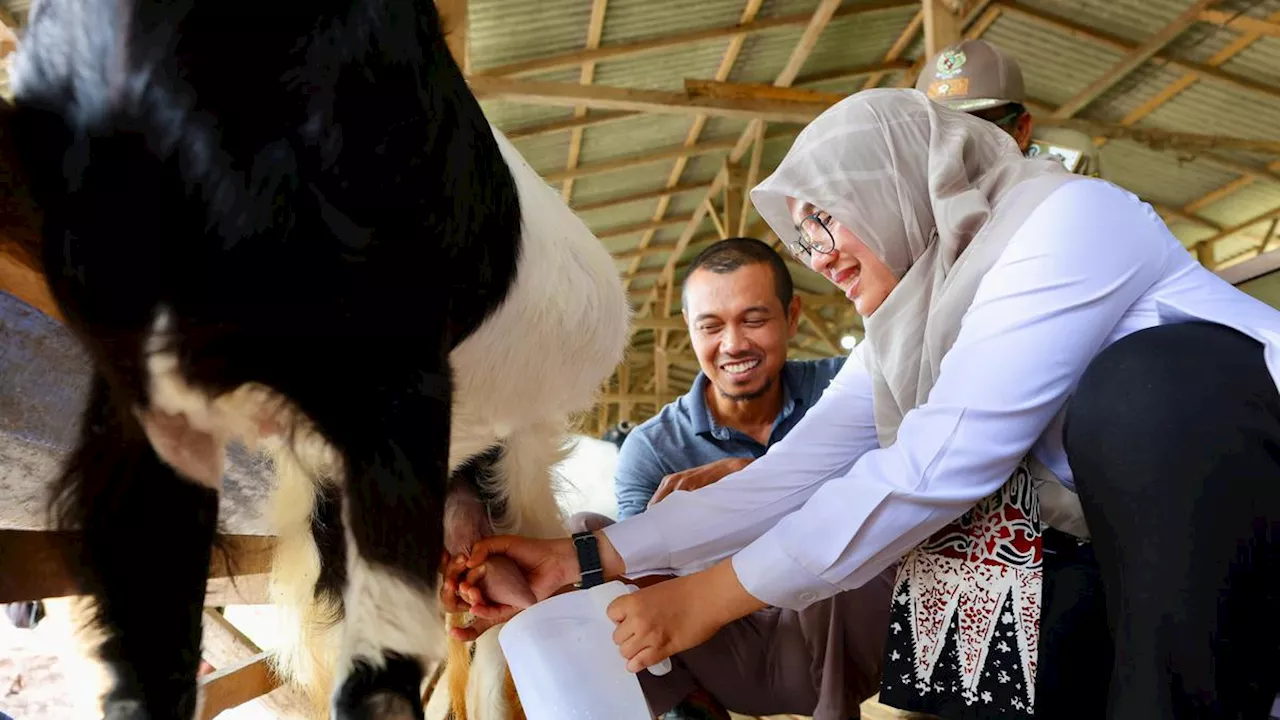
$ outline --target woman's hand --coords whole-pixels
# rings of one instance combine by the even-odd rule
[[[615,599],[608,607],[607,614],[617,625],[613,638],[632,673],[654,665],[675,654],[699,645],[711,638],[720,628],[767,605],[750,595],[738,580],[729,560],[724,560],[707,570],[658,584]]]
[[[538,539],[515,536],[492,536],[476,542],[464,564],[466,575],[457,583],[458,595],[470,605],[470,612],[476,617],[493,623],[506,621],[518,612],[518,608],[494,603],[482,593],[477,585],[484,574],[484,562],[491,556],[505,556],[515,562],[539,602],[567,586],[578,581],[580,576],[576,551],[570,539]]]

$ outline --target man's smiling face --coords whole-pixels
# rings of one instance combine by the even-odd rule
[[[787,357],[787,343],[796,333],[799,314],[797,301],[793,300],[791,308],[784,308],[777,294],[771,266],[760,262],[741,266],[727,273],[717,273],[699,267],[686,281],[684,293],[684,314],[689,327],[691,342],[702,370],[721,395],[736,400],[745,400],[761,396],[777,381]]]

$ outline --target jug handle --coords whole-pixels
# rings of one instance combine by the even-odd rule
[[[670,659],[664,659],[658,663],[645,669],[651,674],[655,676],[661,676],[666,674],[671,671],[672,667]],[[624,592],[628,593],[632,593],[638,590],[638,587],[629,583],[615,582],[622,586]],[[597,596],[597,602],[602,610],[606,608],[608,601],[603,596]]]
[[[671,671],[672,667],[670,659],[664,659],[656,664],[645,669],[654,676],[661,676],[666,674]],[[640,589],[636,586],[628,583],[624,583],[627,593],[632,593]]]

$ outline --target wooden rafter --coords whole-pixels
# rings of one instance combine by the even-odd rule
[[[793,84],[808,57],[812,52],[821,34],[830,22],[841,0],[821,0],[785,65],[773,83],[776,87],[787,87]],[[671,315],[674,300],[674,277],[675,265],[684,251],[701,221],[701,204],[678,240],[664,267],[662,309],[662,317]],[[655,374],[660,378],[659,391],[666,390],[666,348],[668,340],[668,330],[659,330],[655,339]],[[760,129],[757,125],[763,121],[758,119],[750,123],[729,155],[729,162],[737,164],[744,156]],[[712,198],[727,180],[722,172],[707,193]],[[716,81],[723,81],[724,77],[718,75]],[[655,292],[653,300],[658,300]]]
[[[1052,117],[1059,118],[1069,118],[1073,116],[1154,56],[1188,28],[1198,21],[1201,12],[1220,0],[1197,0],[1190,7],[1140,45],[1127,52],[1123,58],[1055,111]]]
[[[469,27],[468,12],[468,0],[435,0],[439,12],[446,43],[455,60],[464,73],[470,72],[468,32]]]
[[[1169,131],[1155,128],[1126,126],[1098,121],[1059,116],[1056,110],[1045,112],[1043,118],[1037,117],[1037,124],[1048,127],[1064,127],[1078,130],[1091,135],[1113,138],[1123,138],[1158,150],[1169,149],[1199,152],[1213,149],[1268,153],[1280,155],[1280,141]],[[787,101],[769,96],[775,91],[767,86],[715,82],[702,80],[686,80],[686,86],[695,88],[699,98],[705,101],[720,100],[724,104],[735,103],[741,109],[769,103],[771,108],[781,103],[790,107],[785,114],[795,117],[807,116],[810,120],[832,105],[848,97],[843,93],[790,89]],[[1029,100],[1028,105],[1038,109],[1042,105]]]
[[[902,55],[911,44],[923,27],[924,13],[920,9],[910,20],[883,58],[885,63],[898,61]],[[862,90],[877,87],[887,73],[874,73],[864,82]]]
[[[922,0],[922,16],[925,39],[925,51],[926,57],[930,57],[940,52],[943,48],[958,42],[961,37],[961,19],[947,0]]]
[[[662,188],[632,193],[588,203],[572,204],[571,207],[577,212],[581,213],[610,208],[633,203],[657,199],[667,196],[697,191],[705,191],[711,183],[686,183],[670,188]]]
[[[584,116],[529,125],[511,130],[505,133],[509,140],[516,140],[575,130],[575,129],[593,127],[640,115],[635,111],[614,111],[612,112],[599,112]]]
[[[586,46],[588,50],[598,48],[601,40],[608,0],[593,0],[587,36]],[[566,164],[566,170],[571,171],[577,167],[581,150],[585,128],[580,126],[573,129]],[[581,65],[579,84],[586,86],[592,84],[596,67],[596,61],[586,61]],[[562,181],[562,196],[567,204],[571,200],[575,177],[569,176]],[[588,109],[580,104],[574,108],[574,119],[580,119],[586,116]]]
[[[738,58],[745,41],[745,36],[734,36],[727,45],[722,55],[715,77],[719,79],[727,78]],[[683,143],[685,147],[696,146],[707,121],[705,116],[699,115],[694,118]],[[687,165],[687,155],[682,155],[677,160],[667,178],[666,185],[669,189],[678,185]],[[759,0],[748,0],[740,16],[740,25],[753,23],[763,3]],[[653,216],[655,220],[664,218],[670,204],[670,196],[665,196],[658,201]],[[624,282],[626,287],[630,287],[631,281],[630,276],[638,270],[640,259],[632,262]],[[652,241],[654,234],[646,234],[638,244],[641,249],[648,247]],[[711,197],[713,184],[707,190],[706,198]],[[701,205],[695,214],[701,210]]]
[[[1012,0],[996,0],[992,6],[1001,8],[1003,12],[1018,16],[1049,28],[1059,33],[1106,47],[1117,52],[1127,54],[1139,49],[1140,45],[1103,31]],[[1274,100],[1280,99],[1280,89],[1264,83],[1228,73],[1205,64],[1182,60],[1164,52],[1155,52],[1151,57],[1168,67],[1187,73],[1195,73],[1207,80]]]

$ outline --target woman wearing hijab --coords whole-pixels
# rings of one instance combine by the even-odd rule
[[[1110,665],[1110,648],[1055,664],[1041,640],[1044,533],[1061,532],[1091,543],[1101,569],[1115,658],[1104,704],[1108,718],[1264,718],[1277,689],[1276,536],[1280,523],[1280,313],[1233,288],[1194,261],[1150,207],[1106,181],[1069,174],[1051,159],[1024,160],[1011,140],[989,123],[941,108],[914,90],[874,90],[855,94],[826,111],[802,132],[774,174],[751,191],[755,207],[792,252],[844,291],[865,321],[866,338],[801,425],[749,467],[697,492],[674,494],[645,513],[593,534],[604,578],[662,573],[683,575],[620,598],[608,608],[621,654],[635,672],[704,641],[728,622],[768,605],[798,609],[864,582],[900,561],[881,701],[950,717],[1047,717],[1071,698],[1036,696],[1053,678],[1037,677],[1037,664],[1068,675],[1084,664]],[[520,564],[539,599],[596,572],[571,541],[494,537],[474,547],[459,592],[479,618],[507,618],[511,609],[487,606],[472,587],[487,555],[504,553]],[[1055,616],[1045,630],[1070,635],[1070,618]]]

